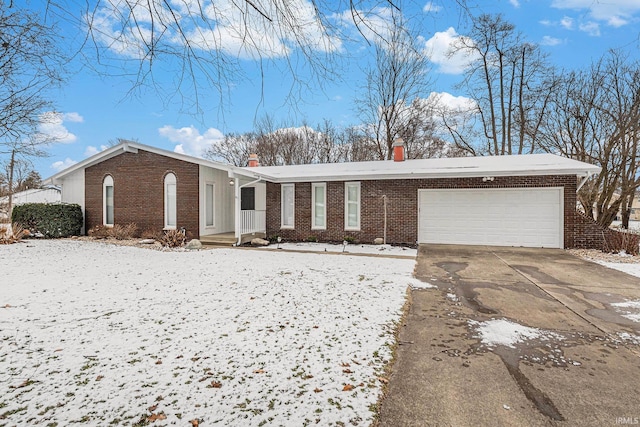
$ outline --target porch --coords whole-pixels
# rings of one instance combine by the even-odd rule
[[[248,242],[257,237],[266,238],[266,210],[241,210],[240,221],[240,244]],[[218,246],[232,246],[236,244],[238,239],[234,232],[227,232],[200,236],[200,240],[203,245]]]

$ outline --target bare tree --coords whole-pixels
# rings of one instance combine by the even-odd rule
[[[64,61],[56,29],[43,24],[40,16],[24,8],[15,7],[11,1],[7,6],[4,0],[0,0],[0,156],[9,155],[8,189],[10,210],[13,188],[15,167],[21,159],[46,155],[42,147],[55,138],[38,132],[39,126],[48,121],[56,121],[56,113],[52,113],[53,105],[47,95],[47,91],[63,82],[62,72]]]
[[[640,134],[640,62],[630,61],[627,55],[619,51],[611,51],[587,70],[566,73],[554,95],[550,117],[544,128],[544,142],[547,149],[569,157],[601,166],[602,171],[586,183],[577,195],[586,214],[594,218],[603,226],[608,226],[621,211],[624,226],[628,228],[628,220],[634,196],[640,184],[638,149]]]
[[[476,103],[477,122],[467,117],[463,120],[468,124],[479,124],[480,130],[473,138],[461,133],[462,126],[450,122],[449,128],[452,132],[452,137],[458,141],[462,147],[474,153],[485,153],[494,155],[531,153],[540,150],[537,140],[541,126],[548,111],[549,100],[555,81],[553,70],[548,64],[546,56],[537,45],[524,41],[513,25],[503,19],[501,15],[482,15],[471,18],[472,27],[468,37],[459,37],[450,54],[463,52],[475,58],[465,72],[465,77],[460,87],[465,88]],[[477,147],[477,139],[487,141]]]
[[[377,159],[391,159],[393,141],[404,136],[410,147],[417,147],[422,142],[412,139],[421,136],[409,129],[424,131],[424,122],[419,125],[415,122],[419,118],[429,121],[429,114],[419,114],[425,106],[417,101],[425,93],[429,83],[427,55],[417,42],[400,13],[391,13],[391,22],[386,33],[375,40],[375,61],[366,72],[366,83],[362,94],[356,101],[361,118],[366,125],[369,136],[377,145]]]
[[[234,133],[226,134],[223,139],[215,142],[205,150],[204,155],[205,158],[216,161],[222,161],[240,167],[247,166],[247,162],[250,154],[258,154],[260,159],[262,159],[257,149],[257,135],[251,131],[247,133]],[[264,166],[264,159],[260,161]]]

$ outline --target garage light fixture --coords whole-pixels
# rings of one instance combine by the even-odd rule
[[[484,182],[493,182],[495,178],[496,177],[483,177],[482,180]]]

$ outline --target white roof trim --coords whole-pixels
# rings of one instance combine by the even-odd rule
[[[564,157],[546,153],[544,154],[443,158],[407,160],[402,162],[386,161],[379,161],[321,164],[281,166],[243,168],[264,176],[266,180],[277,182],[344,181],[355,180],[375,180],[437,178],[455,178],[497,176],[569,175],[586,176],[600,172],[600,167]]]
[[[125,152],[136,153],[141,150],[187,162],[226,171],[230,174],[234,174],[256,178],[259,176],[253,171],[227,164],[208,160],[162,149],[131,141],[124,141],[119,144],[109,148],[67,168],[60,172],[42,181],[44,182],[55,184],[61,179],[70,174],[78,170],[84,169],[116,156]]]

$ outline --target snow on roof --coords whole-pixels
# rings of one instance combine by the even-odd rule
[[[368,180],[375,179],[447,178],[497,176],[562,175],[586,176],[597,173],[602,169],[597,166],[556,155],[544,154],[443,158],[406,160],[402,162],[396,162],[391,160],[359,162],[261,167],[244,168],[275,182],[298,182],[314,180],[333,181],[356,179]]]

